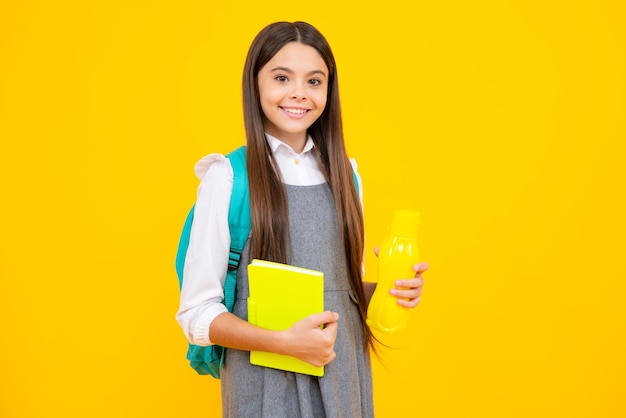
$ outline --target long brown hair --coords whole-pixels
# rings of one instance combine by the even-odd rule
[[[324,111],[307,131],[314,141],[321,169],[333,193],[338,223],[343,241],[351,287],[357,299],[364,337],[363,346],[373,345],[372,333],[366,323],[366,301],[362,281],[362,268],[364,244],[364,229],[361,205],[354,183],[353,171],[345,150],[340,105],[336,64],[329,44],[320,32],[310,24],[303,22],[277,22],[267,26],[256,36],[247,55],[243,77],[243,100],[244,118],[247,141],[247,164],[249,178],[252,224],[251,241],[252,257],[286,263],[289,239],[289,230],[287,200],[284,187],[279,174],[274,169],[273,157],[264,133],[264,115],[261,108],[258,84],[258,72],[288,42],[298,42],[315,48],[323,59],[329,71],[327,101]]]

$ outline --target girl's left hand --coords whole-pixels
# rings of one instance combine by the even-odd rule
[[[423,262],[414,265],[413,268],[415,274],[414,278],[406,279],[399,279],[395,281],[395,288],[390,289],[390,294],[398,298],[397,303],[401,306],[408,308],[414,308],[419,304],[423,289],[424,281],[422,275],[429,267],[427,263]],[[373,249],[377,257],[380,247],[377,246]]]
[[[397,303],[401,306],[408,308],[414,308],[419,304],[423,289],[424,284],[424,280],[421,275],[428,269],[428,264],[424,262],[425,263],[418,263],[413,266],[413,270],[415,271],[415,277],[410,279],[399,279],[395,281],[395,288],[390,289],[390,294],[398,298]]]

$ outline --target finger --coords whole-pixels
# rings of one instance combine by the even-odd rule
[[[333,322],[328,324],[324,327],[323,332],[333,339],[334,340],[336,337],[338,329],[338,324],[337,322]]]
[[[421,286],[416,288],[408,289],[407,290],[397,289],[392,289],[390,290],[390,294],[398,298],[400,298],[406,300],[411,300],[420,297],[422,294],[422,290]]]
[[[332,323],[336,323],[339,318],[339,314],[331,311],[326,311],[321,313],[312,315],[308,317],[312,328],[320,327],[322,325],[327,325]]]
[[[413,308],[417,306],[420,303],[421,297],[417,297],[417,298],[411,300],[399,299],[397,301],[398,305],[408,308]]]
[[[335,351],[331,351],[328,355],[322,358],[318,361],[317,360],[311,363],[313,366],[317,367],[324,366],[328,364],[333,361],[336,357],[336,355]]]
[[[374,252],[376,256],[378,256],[380,248],[380,246],[376,246],[375,248],[374,246]]]
[[[429,267],[428,263],[424,262],[420,262],[422,263],[418,263],[413,266],[413,270],[416,272],[416,276],[426,271]]]
[[[414,277],[416,278],[408,279],[399,279],[394,282],[395,287],[405,289],[409,288],[409,289],[422,287],[423,286],[425,282],[423,278],[421,277]]]

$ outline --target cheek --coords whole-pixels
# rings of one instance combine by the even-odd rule
[[[271,91],[266,91],[268,90],[263,91],[259,90],[260,95],[260,99],[261,107],[264,113],[266,113],[272,109],[275,105],[275,100],[271,93]]]
[[[283,96],[282,92],[277,88],[266,88],[259,91],[261,103],[268,105],[274,105],[280,102],[280,101]]]
[[[324,108],[326,106],[326,102],[328,99],[328,94],[325,90],[321,89],[312,89],[307,92],[309,99],[310,100],[314,103],[316,107],[320,108]]]
[[[321,92],[317,92],[311,96],[311,98],[314,102],[319,111],[323,111],[327,103],[327,93],[324,91],[319,91]]]

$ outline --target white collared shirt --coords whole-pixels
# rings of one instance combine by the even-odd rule
[[[190,343],[201,346],[212,345],[209,335],[210,326],[215,317],[227,311],[223,302],[223,287],[227,271],[230,246],[230,236],[228,224],[228,213],[233,181],[233,170],[228,158],[220,154],[211,154],[202,158],[195,166],[195,173],[200,180],[188,251],[185,262],[179,309],[175,317]],[[317,161],[313,140],[309,136],[301,153],[297,153],[288,145],[276,138],[265,134],[285,184],[303,186],[322,184],[325,180]],[[357,163],[351,160],[355,173]],[[359,183],[361,178],[357,175]]]
[[[281,172],[283,183],[293,185],[307,186],[321,184],[325,182],[325,178],[319,168],[312,138],[309,136],[301,153],[297,153],[288,145],[273,136],[266,134],[267,140],[276,162]]]

